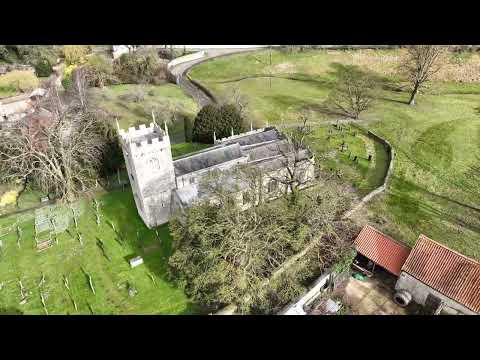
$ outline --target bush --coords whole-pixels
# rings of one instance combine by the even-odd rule
[[[113,66],[111,61],[104,56],[95,54],[88,57],[86,65],[88,72],[89,85],[96,87],[102,87],[106,85],[114,84],[118,82],[113,73]]]
[[[34,65],[36,75],[39,77],[48,77],[52,74],[53,70],[52,66],[48,60],[46,59],[41,59]]]
[[[77,65],[82,64],[86,62],[87,55],[91,53],[91,49],[89,46],[81,45],[64,45],[64,53],[65,61],[66,65]]]
[[[204,143],[213,143],[213,133],[215,132],[216,137],[219,138],[227,137],[231,135],[232,127],[235,134],[241,133],[244,129],[243,124],[243,119],[235,106],[231,104],[226,104],[219,107],[212,105],[206,105],[200,110],[195,119],[192,134],[192,141]]]
[[[121,82],[131,84],[159,84],[166,80],[166,64],[162,63],[156,53],[151,51],[145,52],[137,51],[128,54],[124,54],[119,58],[114,61],[113,66],[114,75],[118,77]]]
[[[77,67],[77,65],[69,65],[64,68],[63,77],[61,83],[62,81],[62,85],[66,90],[71,88],[73,81],[73,73],[74,71]]]
[[[21,63],[28,64],[34,66],[41,61],[45,60],[51,65],[55,64],[62,51],[61,50],[63,47],[55,45],[3,45],[3,57],[5,61],[12,63]]]
[[[18,91],[25,92],[33,89],[39,86],[39,79],[30,71],[12,71],[4,75],[0,76],[0,88],[7,89],[12,89]]]

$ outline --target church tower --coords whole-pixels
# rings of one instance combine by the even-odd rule
[[[136,206],[140,216],[149,228],[156,227],[169,221],[170,215],[170,206],[172,195],[172,191],[175,187],[175,175],[167,125],[163,130],[154,122],[148,126],[141,124],[139,128],[131,127],[126,131],[119,129],[120,141]]]

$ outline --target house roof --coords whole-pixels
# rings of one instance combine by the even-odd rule
[[[369,225],[365,225],[355,240],[354,244],[357,251],[378,265],[395,275],[400,275],[402,267],[410,252],[410,248],[398,242]]]
[[[475,312],[480,313],[480,263],[448,248],[430,239],[424,235],[420,235],[414,247],[402,268],[402,270],[433,289],[454,300]]]

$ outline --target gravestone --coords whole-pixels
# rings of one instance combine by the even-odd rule
[[[53,205],[54,206],[48,206],[35,210],[35,229],[37,234],[49,231],[53,232],[55,234],[59,234],[64,232],[68,227],[73,218],[72,210],[66,207]],[[78,217],[80,211],[78,205],[73,205],[73,206]]]
[[[143,258],[139,256],[134,258],[133,258],[130,260],[130,264],[131,268],[134,268],[142,264],[143,264]]]

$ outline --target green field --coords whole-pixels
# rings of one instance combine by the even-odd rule
[[[413,244],[421,232],[467,255],[480,259],[480,186],[478,178],[474,177],[471,168],[478,163],[480,154],[480,83],[458,83],[437,81],[432,84],[427,92],[419,96],[416,108],[406,105],[409,94],[403,91],[394,91],[385,86],[376,92],[374,107],[361,116],[360,124],[364,128],[377,132],[391,142],[397,153],[393,179],[387,195],[379,197],[368,206],[368,212],[361,211],[356,219],[362,224],[368,221],[400,240]],[[219,98],[227,98],[233,89],[237,88],[247,98],[249,114],[257,125],[263,125],[267,119],[270,124],[295,123],[300,113],[306,111],[312,124],[337,118],[325,112],[322,106],[342,66],[355,64],[355,53],[347,51],[310,51],[292,54],[276,51],[272,52],[272,66],[268,65],[269,58],[268,51],[236,55],[207,62],[192,69],[189,75],[207,87]],[[383,171],[363,172],[360,163],[351,167],[352,179],[361,176],[366,183],[374,183]],[[378,71],[384,78],[389,71],[382,68],[383,61],[377,61],[370,68],[368,58],[362,70]],[[325,149],[328,145],[324,130],[317,130],[316,142],[323,143],[316,146]],[[369,52],[375,57],[395,58],[397,51]],[[331,161],[343,164],[342,155]],[[391,73],[386,80],[398,80]]]
[[[150,123],[152,120],[152,109],[161,114],[160,118],[156,118],[157,122],[162,123],[167,114],[173,112],[179,115],[176,123],[169,123],[169,131],[173,142],[181,142],[185,141],[184,132],[184,125],[183,118],[188,116],[192,121],[198,110],[195,102],[183,92],[180,88],[172,84],[150,85],[123,84],[119,85],[109,86],[102,89],[96,88],[91,88],[89,93],[91,101],[106,110],[115,115],[118,119],[121,128],[125,129],[131,126]],[[144,96],[143,100],[137,102],[121,97],[139,92],[140,91],[144,92]]]
[[[0,264],[0,283],[4,284],[0,292],[0,312],[35,314],[44,314],[40,296],[40,292],[44,293],[45,302],[49,314],[90,314],[92,309],[94,314],[186,314],[195,313],[200,310],[190,303],[182,291],[174,287],[166,278],[166,264],[171,251],[171,240],[167,225],[159,228],[160,242],[156,237],[155,232],[146,228],[137,213],[131,192],[115,191],[96,197],[102,204],[103,217],[100,226],[96,226],[95,213],[91,201],[83,200],[79,203],[83,213],[79,220],[79,232],[83,234],[83,246],[66,232],[58,236],[58,245],[54,245],[43,252],[36,252],[33,234],[33,220],[24,222],[21,226],[23,230],[19,249],[16,231],[0,239],[3,243]],[[19,279],[30,295],[27,304],[20,305],[20,292]],[[130,268],[128,260],[137,255],[143,256],[144,264],[134,269]],[[0,219],[0,228],[4,228],[16,221],[16,217]],[[127,281],[139,291],[136,296],[130,298],[126,287]],[[113,223],[116,230],[124,236],[125,242],[122,246],[108,221]],[[105,257],[97,243],[97,237],[103,241],[109,260]],[[92,276],[95,295],[90,288],[88,280],[82,269]],[[72,221],[68,230],[75,236],[76,231]],[[64,275],[68,277],[70,292],[64,285]],[[41,288],[37,287],[44,274],[45,282]],[[77,303],[78,311],[75,310],[72,299]]]

